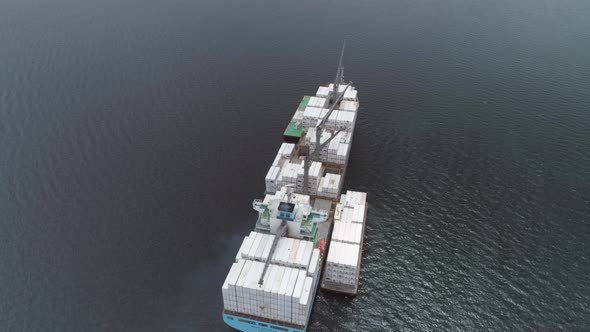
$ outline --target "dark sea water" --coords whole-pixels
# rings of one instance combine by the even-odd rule
[[[261,197],[266,172],[280,144],[281,134],[302,96],[333,80],[341,41],[346,38],[345,75],[358,88],[361,104],[346,184],[348,188],[368,192],[370,204],[359,295],[353,298],[320,293],[315,302],[310,331],[590,331],[590,0],[447,0],[285,1],[108,0],[98,1],[50,0],[2,0],[0,10],[0,331],[228,331],[221,319],[222,301],[220,289],[242,237],[254,227],[251,199]]]

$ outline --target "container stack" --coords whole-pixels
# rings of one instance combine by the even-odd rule
[[[284,161],[289,159],[294,155],[295,149],[295,144],[289,143],[282,143],[282,144],[278,152],[273,161],[272,166],[282,166],[282,165]]]
[[[294,114],[291,121],[297,123],[302,123],[303,121],[303,110],[297,110]]]
[[[241,259],[235,263],[233,263],[231,268],[222,287],[222,294],[223,298],[224,306],[227,310],[234,311],[238,311],[237,302],[236,289],[235,285],[246,261]]]
[[[363,225],[359,223],[338,221],[335,221],[332,236],[332,240],[335,241],[352,244],[360,244],[362,239],[363,231]]]
[[[313,249],[313,251],[307,272],[307,276],[311,277],[315,280],[318,277],[320,269],[320,250],[316,248],[317,249]]]
[[[329,142],[328,145],[324,146],[320,152],[320,160],[323,162],[334,163],[342,165],[346,162],[350,150],[351,132],[341,131],[343,132],[338,133],[336,137]],[[315,151],[316,145],[316,128],[310,128],[306,134],[304,140],[304,142],[310,146],[310,152]],[[328,131],[324,131],[321,136],[320,141],[322,143],[326,142],[331,136],[332,132]]]
[[[256,232],[250,232],[250,235],[245,237],[240,248],[236,257],[236,263],[240,259],[248,259],[258,261],[265,262],[269,256],[274,241],[275,235]]]
[[[344,206],[353,207],[354,207],[358,205],[365,205],[366,201],[367,193],[361,192],[357,192],[348,190],[345,194],[341,195],[340,204],[341,202]]]
[[[259,287],[258,282],[262,274],[264,267],[264,263],[246,260],[239,277],[235,285],[236,289],[237,303],[237,311],[253,315],[257,315],[256,291]]]
[[[343,97],[343,100],[347,100],[356,101],[357,97],[358,91],[352,87],[349,87],[346,91]],[[344,85],[339,85],[339,92],[345,91],[344,90],[346,86]],[[332,92],[334,91],[334,86],[333,84],[329,84],[329,91]]]
[[[282,144],[279,150],[278,155],[280,155],[286,158],[291,158],[289,157],[293,156],[295,149],[295,144],[291,143],[282,143]]]
[[[316,286],[311,277],[305,277],[297,280],[292,301],[292,323],[299,325],[305,325],[309,314],[309,310],[311,306],[313,293],[312,287]]]
[[[325,272],[325,276],[326,280],[336,283],[348,285],[355,285],[356,283],[358,269],[360,268],[359,264],[360,254],[360,244],[352,244],[335,241],[331,241]]]
[[[328,289],[341,290],[343,284],[348,293],[356,293],[360,263],[365,223],[366,209],[366,200],[367,194],[361,192],[347,191],[345,195],[341,195],[340,201],[336,206],[334,214],[334,227],[332,233],[331,241],[324,274],[324,285],[327,281],[332,286],[327,286]]]
[[[313,96],[309,98],[309,101],[307,105],[309,107],[325,108],[327,104],[327,98],[313,97]]]
[[[340,103],[339,108],[342,111],[355,112],[358,110],[359,104],[357,101],[345,100]]]
[[[326,129],[331,130],[336,130],[343,129],[344,131],[351,132],[354,126],[356,118],[356,112],[341,111],[335,110],[330,115],[326,123]]]
[[[313,242],[291,238],[281,238],[279,241],[271,259],[271,263],[282,266],[307,269],[313,252]]]
[[[271,166],[265,178],[265,192],[268,193],[272,193],[276,192],[279,188],[277,185],[277,181],[280,173],[281,167],[279,166]]]
[[[329,143],[327,153],[325,158],[326,162],[334,163],[343,165],[346,162],[350,146],[348,143],[342,143],[341,140],[335,139]],[[343,133],[338,134],[344,136]]]
[[[277,190],[284,186],[292,185],[296,188],[297,182],[297,177],[299,170],[302,166],[301,164],[294,163],[290,161],[285,161],[279,173],[279,175],[276,181],[277,185]]]
[[[309,167],[308,176],[308,183],[311,195],[316,195],[319,184],[323,170],[322,163],[313,161]],[[300,167],[298,171],[297,178],[297,185],[296,187],[298,192],[303,192],[304,188],[303,189],[304,183],[304,167]]]
[[[317,97],[324,98],[328,98],[330,93],[330,89],[328,87],[324,86],[320,86],[317,91],[316,94]]]
[[[328,173],[323,177],[321,178],[317,194],[319,196],[327,198],[337,198],[338,193],[341,179],[341,175],[337,174]]]
[[[326,121],[326,129],[333,130],[341,129],[350,132],[352,132],[356,118],[356,112],[337,110],[334,109]],[[329,110],[325,108],[321,108],[309,106],[304,110],[302,123],[305,129],[313,128],[325,117]]]
[[[270,264],[267,269],[261,284],[259,283],[264,269],[264,263],[247,259],[241,259],[237,262],[233,263],[222,287],[224,306],[226,310],[299,325],[305,325],[311,309],[312,297],[319,271],[319,249],[313,249],[311,256],[311,261],[304,268],[300,268]],[[306,241],[300,241],[302,247],[306,247]]]
[[[317,125],[319,120],[320,120],[327,114],[328,110],[324,108],[322,108],[309,106],[305,108],[303,115],[303,119],[302,123],[304,127],[304,128],[308,129],[309,128],[313,128]]]
[[[316,128],[312,127],[306,132],[304,139],[305,144],[309,145],[310,151],[311,152],[315,151],[316,147]],[[322,144],[326,142],[331,136],[332,132],[324,130],[320,138],[320,143]],[[327,154],[327,146],[325,146],[320,153],[320,158],[323,162]],[[336,140],[339,138],[335,138],[332,140]]]

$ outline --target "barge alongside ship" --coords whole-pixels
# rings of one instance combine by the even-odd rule
[[[306,331],[318,288],[349,294],[357,293],[367,208],[366,193],[350,191],[341,194],[348,163],[359,104],[356,90],[351,83],[343,83],[342,53],[334,84],[319,87],[315,96],[304,96],[283,135],[284,140],[265,178],[265,198],[253,200],[252,207],[259,213],[253,230],[243,241],[222,287],[224,308],[223,319],[230,326],[241,331]]]

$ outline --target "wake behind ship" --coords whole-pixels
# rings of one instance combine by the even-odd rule
[[[342,66],[343,48],[334,83],[319,87],[315,96],[304,96],[284,133],[284,140],[265,178],[265,198],[253,200],[253,208],[258,214],[254,230],[244,238],[236,257],[222,286],[224,308],[223,319],[230,326],[241,331],[303,331],[307,329],[317,290],[320,286],[326,290],[350,294],[357,293],[367,208],[366,193],[350,191],[341,194],[352,142],[359,104],[356,90],[351,83],[344,83]]]

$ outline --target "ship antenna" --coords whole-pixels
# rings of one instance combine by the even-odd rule
[[[344,40],[341,52],[337,69],[336,76],[334,82],[334,90],[331,97],[331,101],[337,102],[336,101],[340,92],[339,91],[339,85],[340,85],[344,82],[343,78],[344,76],[343,71],[344,73],[344,68],[342,65],[345,48],[346,44],[346,40]]]

